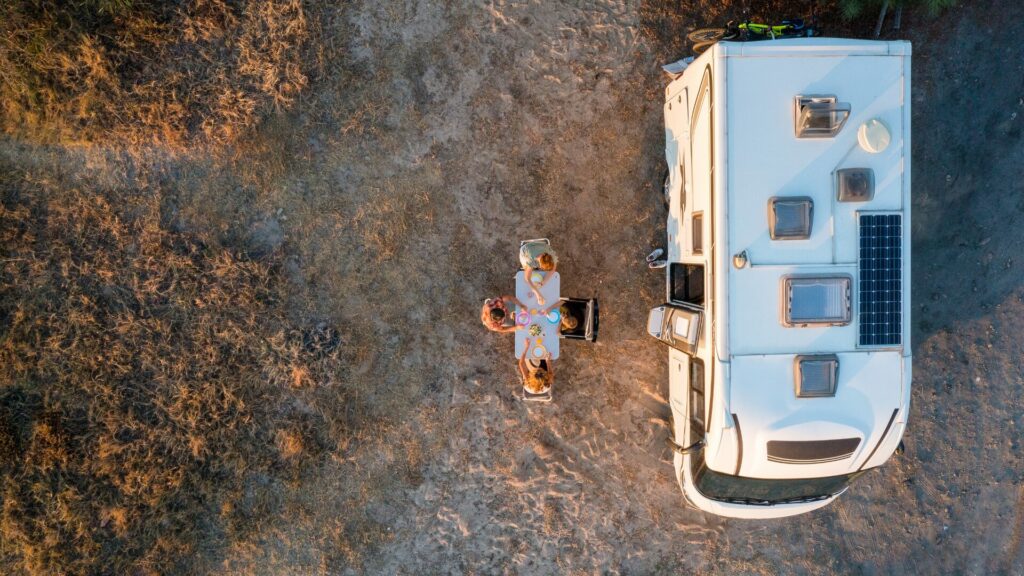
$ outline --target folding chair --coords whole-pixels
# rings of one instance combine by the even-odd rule
[[[539,239],[523,240],[520,243],[520,256],[521,258],[522,249],[526,244],[533,243],[541,243],[550,246],[550,240],[546,238],[537,238]]]
[[[567,308],[570,313],[578,319],[577,327],[572,331],[564,330],[560,333],[560,338],[581,339],[590,342],[597,342],[599,323],[599,310],[598,301],[595,297],[591,299],[569,298],[563,302],[562,307]]]
[[[521,249],[525,244],[537,242],[546,244],[546,245],[550,246],[550,240],[546,238],[537,238],[539,239],[524,240],[520,242]]]
[[[532,393],[524,388],[523,389],[523,398],[525,401],[538,402],[551,402],[552,398],[551,387],[546,391],[542,393],[536,394]]]

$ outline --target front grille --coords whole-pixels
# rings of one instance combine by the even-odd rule
[[[817,441],[770,441],[767,443],[768,461],[793,464],[815,464],[836,461],[849,458],[860,444],[860,438],[846,438]]]

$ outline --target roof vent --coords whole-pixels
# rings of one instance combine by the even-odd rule
[[[848,168],[836,170],[838,202],[865,202],[873,199],[874,189],[874,177],[873,170],[869,168]]]
[[[796,396],[800,398],[829,397],[835,396],[839,364],[837,355],[799,355],[795,357],[794,364],[795,388]]]
[[[774,240],[793,240],[808,239],[811,233],[813,212],[813,200],[808,197],[773,197],[769,200],[768,213],[770,238]]]
[[[783,326],[790,327],[829,326],[849,324],[851,320],[851,277],[847,275],[800,277],[783,276]]]
[[[848,103],[839,103],[835,95],[800,95],[795,97],[795,133],[797,138],[832,138],[842,129],[850,114],[851,108]]]

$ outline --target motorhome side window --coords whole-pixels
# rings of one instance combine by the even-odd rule
[[[704,392],[704,363],[699,359],[695,357],[690,359],[689,366],[690,398],[690,426],[691,433],[690,442],[696,442],[705,435],[705,415]]]
[[[671,294],[673,302],[688,304],[699,307],[704,307],[704,265],[673,263],[670,268],[671,284]]]

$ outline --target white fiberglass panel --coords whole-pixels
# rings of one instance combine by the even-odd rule
[[[839,353],[835,397],[797,398],[794,388],[794,354],[734,357],[731,364],[730,409],[742,424],[743,459],[739,475],[760,478],[809,478],[846,474],[857,470],[880,440],[894,410],[902,406],[902,360],[899,351]],[[860,438],[860,442],[852,456],[838,461],[810,464],[795,464],[769,461],[767,451],[768,441],[815,441]],[[732,467],[724,466],[725,471],[732,472]]]
[[[898,56],[826,56],[802,57],[798,52],[788,57],[780,54],[767,57],[727,57],[730,245],[735,253],[745,249],[753,262],[778,264],[848,262],[856,258],[856,210],[898,210],[902,209],[903,131],[903,58]],[[850,119],[834,138],[798,139],[794,132],[794,97],[815,94],[835,95],[839,101],[851,105]],[[808,240],[782,242],[770,239],[766,218],[770,197],[807,196],[814,202],[812,234]],[[877,184],[873,200],[855,205],[835,202],[835,170],[842,168],[872,168]],[[871,154],[857,146],[857,128],[874,117],[886,122],[893,134],[893,142],[883,153]]]
[[[851,279],[856,274],[856,265],[843,266],[756,266],[732,271],[730,275],[730,350],[732,355],[789,353],[826,353],[855,350],[857,341],[857,323],[851,322],[841,325],[786,326],[786,278],[844,276]],[[841,302],[836,305],[837,309],[847,306]],[[851,292],[850,298],[857,296]],[[850,303],[855,308],[855,300]]]

